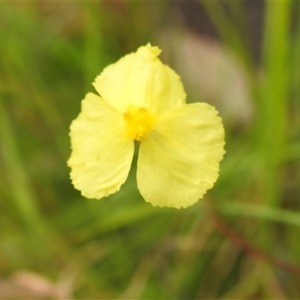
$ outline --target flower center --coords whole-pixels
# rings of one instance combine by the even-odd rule
[[[124,115],[125,127],[126,132],[129,138],[133,139],[138,142],[141,142],[144,137],[148,134],[150,133],[154,126],[156,120],[155,116],[150,113],[149,113],[147,109],[143,107],[139,107],[129,106],[123,115]]]

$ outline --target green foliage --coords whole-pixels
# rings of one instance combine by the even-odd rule
[[[48,278],[65,297],[103,299],[233,299],[299,298],[300,240],[300,171],[300,91],[299,87],[300,75],[300,5],[291,1],[265,1],[263,32],[263,46],[260,63],[256,63],[251,51],[245,16],[247,10],[243,1],[230,1],[223,5],[215,1],[200,1],[218,31],[222,45],[239,61],[246,73],[255,114],[248,125],[239,126],[230,120],[224,119],[227,141],[225,158],[221,165],[220,177],[215,187],[208,192],[204,200],[186,210],[158,209],[144,202],[136,188],[134,163],[128,180],[119,192],[101,201],[83,199],[72,186],[66,164],[70,151],[68,132],[70,123],[80,111],[80,103],[86,92],[92,90],[92,82],[105,66],[127,53],[148,42],[159,45],[164,26],[179,31],[185,30],[176,24],[178,13],[173,4],[164,1],[151,3],[143,2],[41,2],[0,3],[1,45],[0,68],[0,209],[0,298],[5,296],[2,283],[18,271],[27,270]],[[13,297],[26,298],[26,294],[17,294]],[[241,243],[236,236],[236,232],[243,237]],[[60,297],[54,293],[46,298]]]

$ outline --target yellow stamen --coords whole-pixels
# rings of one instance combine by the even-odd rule
[[[129,106],[125,113],[124,112],[125,129],[127,134],[129,138],[133,139],[138,142],[141,142],[144,137],[148,134],[150,133],[154,126],[155,122],[156,119],[154,115],[150,113],[147,109],[143,107],[139,107]]]

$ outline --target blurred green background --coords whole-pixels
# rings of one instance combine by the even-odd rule
[[[262,1],[68,1],[0,2],[0,210],[0,298],[43,299],[300,299],[300,27],[300,4],[296,1]],[[202,101],[215,105],[223,119],[226,135],[226,155],[221,164],[219,180],[200,202],[187,209],[181,210],[155,208],[145,202],[137,191],[134,166],[127,181],[118,193],[101,201],[85,199],[72,187],[66,162],[70,154],[69,124],[79,114],[81,101],[86,93],[94,90],[91,83],[104,67],[149,42],[163,49],[162,60],[176,70],[184,82],[189,102]]]

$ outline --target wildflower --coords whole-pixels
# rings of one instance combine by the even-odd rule
[[[115,63],[106,67],[103,71],[95,80],[93,84],[100,96],[89,92],[82,102],[82,109],[79,115],[72,123],[70,129],[72,152],[68,164],[71,168],[71,178],[74,185],[85,197],[100,199],[116,192],[127,179],[134,153],[134,141],[140,145],[137,166],[137,186],[143,198],[154,206],[184,208],[196,203],[215,182],[219,172],[219,165],[224,153],[224,131],[221,119],[217,115],[217,111],[211,106],[205,103],[185,104],[186,95],[179,76],[171,69],[159,60],[160,48],[147,45],[139,48],[135,53],[128,54]]]

